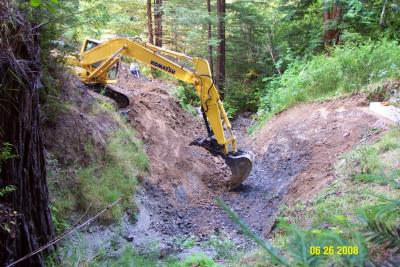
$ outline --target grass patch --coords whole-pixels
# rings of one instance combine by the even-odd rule
[[[111,220],[120,218],[124,211],[133,211],[132,207],[133,205],[132,200],[137,184],[137,176],[148,170],[149,163],[146,155],[143,150],[142,144],[134,138],[135,134],[131,129],[125,128],[115,131],[109,139],[105,154],[103,158],[85,168],[79,169],[78,174],[81,194],[82,196],[79,200],[79,204],[82,208],[86,209],[90,207],[95,211],[99,211],[105,207],[110,203],[116,201],[120,196],[122,199],[121,204],[113,207],[110,214],[106,213],[102,219]]]
[[[347,44],[343,46],[339,46],[330,51],[330,55],[317,55],[312,57],[306,61],[299,61],[290,65],[283,75],[270,79],[264,79],[267,84],[264,95],[261,97],[260,106],[258,113],[261,124],[271,117],[271,114],[276,114],[301,102],[330,99],[344,94],[355,93],[368,90],[367,85],[379,82],[387,79],[400,77],[400,51],[398,42],[383,40],[378,42],[372,42],[359,45]]]
[[[145,175],[149,168],[149,161],[142,144],[136,137],[136,133],[125,122],[112,105],[107,102],[100,101],[93,103],[89,116],[99,116],[112,125],[102,137],[106,139],[106,146],[100,146],[90,135],[83,145],[83,152],[89,160],[85,160],[85,163],[79,162],[61,165],[54,159],[48,160],[49,172],[49,186],[52,198],[52,212],[57,231],[61,232],[66,228],[63,218],[70,218],[73,212],[88,210],[88,215],[93,215],[121,197],[122,201],[108,212],[104,213],[101,218],[105,222],[117,221],[125,211],[132,215],[137,210],[133,202],[133,197],[138,181],[138,177]]]

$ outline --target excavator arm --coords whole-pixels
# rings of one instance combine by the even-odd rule
[[[191,57],[184,54],[172,51],[149,44],[136,39],[124,38],[115,38],[99,43],[95,44],[93,48],[87,49],[87,45],[88,41],[86,40],[82,48],[79,60],[79,64],[75,63],[73,64],[84,70],[77,72],[83,82],[87,84],[101,84],[105,85],[114,81],[108,79],[108,73],[119,61],[121,56],[127,56],[147,65],[164,72],[180,80],[194,85],[197,94],[201,101],[201,109],[208,134],[208,138],[199,139],[192,143],[204,147],[213,154],[224,157],[232,172],[230,187],[233,188],[241,184],[242,181],[246,179],[250,172],[252,167],[253,155],[238,150],[235,136],[232,131],[232,128],[222,103],[217,89],[215,85],[208,61],[204,59],[196,57]],[[170,59],[170,57],[191,62],[193,66],[193,71],[187,68]]]

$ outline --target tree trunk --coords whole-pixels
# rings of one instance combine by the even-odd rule
[[[147,0],[147,19],[148,37],[148,42],[152,44],[154,44],[153,30],[152,13],[152,5],[151,0]]]
[[[225,37],[225,0],[217,0],[217,10],[218,22],[217,26],[218,36],[219,42],[217,48],[217,64],[216,79],[218,88],[221,94],[222,99],[224,94],[225,72],[225,42],[226,44]]]
[[[331,7],[328,2],[328,0],[324,0],[324,10],[323,14],[324,26],[324,35],[323,39],[325,46],[336,44],[339,44],[340,40],[340,30],[339,26],[341,21],[342,13],[342,8],[341,4],[339,0],[335,0],[332,5]]]
[[[0,227],[0,263],[9,264],[42,246],[53,238],[53,229],[49,206],[49,200],[45,168],[44,149],[41,138],[40,126],[39,101],[38,91],[41,86],[40,77],[40,52],[38,38],[38,33],[31,29],[33,28],[16,9],[9,11],[10,2],[6,1],[4,5],[0,3],[0,16],[4,21],[0,30],[0,85],[0,144],[6,142],[12,144],[14,157],[2,163],[0,171],[0,188],[11,185],[15,186],[15,191],[6,194],[1,200],[0,211],[11,210],[16,212],[15,220],[16,225],[7,231]],[[20,266],[44,266],[43,254],[36,254],[17,265]],[[8,222],[2,221],[2,226]]]
[[[154,5],[154,11],[155,31],[155,45],[157,46],[162,47],[163,39],[162,17],[162,0],[155,0]]]
[[[380,17],[380,26],[383,30],[386,26],[385,19],[384,20],[385,16],[387,3],[389,1],[385,0],[383,5]]]
[[[212,36],[212,26],[210,18],[208,21],[208,45],[209,61],[211,72],[212,74],[213,72],[213,48],[211,44]],[[211,5],[210,1],[212,0],[206,0],[207,4],[207,8],[209,17],[211,18]]]

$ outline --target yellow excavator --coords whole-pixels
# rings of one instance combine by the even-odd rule
[[[129,105],[129,99],[121,90],[111,84],[117,83],[117,75],[122,55],[129,57],[168,74],[179,80],[193,84],[201,101],[201,109],[204,121],[208,134],[208,138],[200,138],[192,142],[191,145],[197,145],[205,148],[211,153],[222,157],[230,168],[232,175],[228,186],[232,189],[238,186],[247,178],[251,171],[253,158],[251,153],[238,150],[236,139],[232,131],[231,125],[223,106],[207,60],[172,51],[146,43],[137,38],[120,37],[102,41],[91,39],[85,39],[78,55],[68,57],[67,62],[82,82],[87,85],[103,85],[106,89],[105,94],[115,100],[121,109]],[[172,58],[191,62],[193,66],[192,70],[176,62]]]

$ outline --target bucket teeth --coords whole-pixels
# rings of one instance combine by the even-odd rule
[[[238,153],[233,154],[229,154],[229,155],[225,157],[226,164],[228,165],[230,169],[232,174],[230,179],[229,186],[231,190],[239,186],[243,181],[247,179],[252,169],[252,164],[254,159],[254,155],[252,153],[241,151],[236,152]]]
[[[252,163],[254,159],[254,155],[252,153],[241,151],[234,153],[229,153],[228,155],[224,155],[221,150],[215,139],[205,138],[198,138],[189,144],[192,145],[201,146],[210,152],[213,156],[219,156],[223,157],[226,163],[230,169],[232,174],[228,185],[231,190],[239,186],[249,175],[252,169]]]

